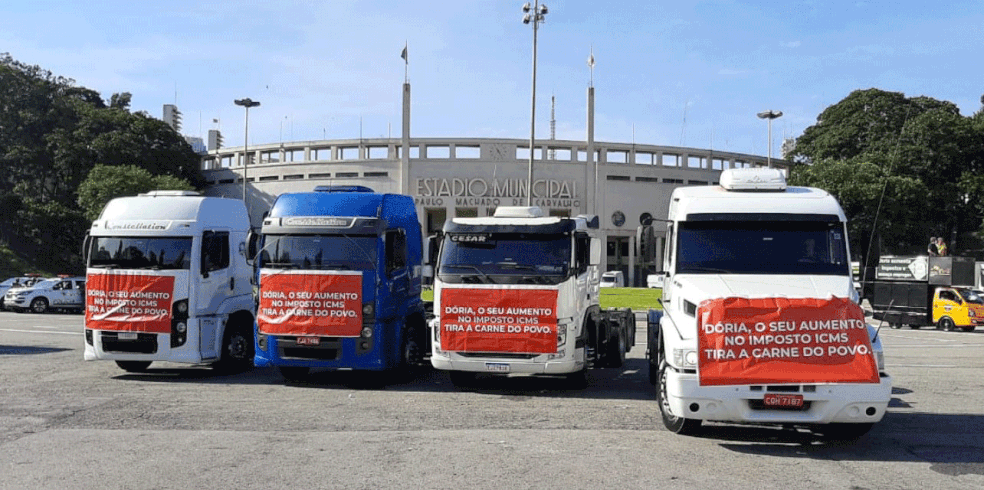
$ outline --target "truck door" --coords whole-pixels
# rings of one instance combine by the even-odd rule
[[[933,303],[933,319],[935,324],[941,318],[945,316],[949,317],[959,324],[959,311],[962,306],[962,301],[959,296],[954,290],[945,288],[938,288]]]
[[[223,300],[227,298],[235,289],[234,278],[231,274],[230,259],[231,255],[229,230],[209,230],[203,232],[201,249],[199,278],[191,281],[189,293],[194,297],[189,299],[196,315],[207,317],[201,319],[200,351],[203,358],[217,357],[219,319],[215,317]]]

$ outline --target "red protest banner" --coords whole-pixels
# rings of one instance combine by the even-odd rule
[[[305,271],[278,271],[274,272],[261,272],[259,310],[257,316],[258,331],[263,334],[280,335],[346,337],[359,337],[362,327],[362,273],[342,271],[313,273]]]
[[[698,372],[701,385],[724,385],[796,383],[879,383],[879,375],[863,312],[857,304],[845,298],[816,299],[776,298],[750,299],[734,297],[704,301],[698,308]]]
[[[522,353],[555,353],[557,349],[557,321],[556,312],[558,291],[553,289],[443,288],[440,297],[441,348],[448,351]]]
[[[172,304],[175,278],[171,276],[145,275],[111,272],[107,273],[90,273],[87,278],[86,291],[86,310],[85,323],[87,328],[101,330],[155,333],[170,333]]]

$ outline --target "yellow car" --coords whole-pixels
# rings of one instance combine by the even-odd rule
[[[976,292],[968,288],[944,287],[937,287],[933,299],[933,322],[938,329],[950,331],[960,328],[965,331],[972,331],[979,325],[984,324],[984,298]]]

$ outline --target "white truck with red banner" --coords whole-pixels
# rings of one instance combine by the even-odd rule
[[[253,326],[255,309],[251,283],[252,267],[246,262],[246,241],[250,226],[244,201],[202,196],[192,191],[154,191],[137,196],[116,198],[110,201],[92,225],[83,247],[87,266],[87,282],[85,312],[85,360],[113,360],[127,372],[143,372],[155,361],[210,365],[221,370],[236,371],[251,368],[254,354]]]
[[[776,425],[805,428],[829,438],[850,439],[860,437],[884,416],[891,397],[893,379],[887,374],[877,329],[867,323],[853,284],[845,216],[835,197],[819,189],[787,186],[785,176],[777,169],[725,169],[717,186],[675,188],[669,206],[664,264],[663,311],[650,311],[647,358],[664,426],[679,435],[698,433],[703,421]]]
[[[546,217],[539,207],[499,207],[493,217],[455,218],[446,222],[435,268],[431,363],[435,368],[448,371],[453,384],[467,386],[478,373],[503,375],[511,373],[561,375],[577,387],[586,384],[587,367],[620,367],[635,341],[635,319],[630,309],[602,310],[598,304],[599,294],[601,251],[597,216]],[[437,240],[431,240],[431,254],[436,250]]]

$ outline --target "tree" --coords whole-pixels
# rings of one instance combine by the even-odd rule
[[[836,161],[851,164],[873,164],[882,168],[885,174],[880,181],[893,177],[910,177],[923,184],[922,201],[914,204],[933,211],[931,224],[923,236],[911,236],[900,242],[888,241],[889,250],[920,248],[930,235],[947,236],[964,231],[977,231],[981,224],[981,216],[975,203],[984,201],[984,187],[973,185],[974,176],[984,174],[984,132],[974,119],[961,116],[955,104],[926,97],[906,98],[903,94],[872,89],[854,91],[840,102],[827,108],[818,116],[816,124],[806,129],[796,141],[792,156],[794,161],[806,163]],[[848,213],[849,220],[858,218]]]
[[[791,185],[818,187],[827,191],[837,198],[849,219],[848,230],[853,258],[865,263],[869,248],[869,238],[877,235],[885,246],[901,253],[918,253],[929,230],[931,213],[924,203],[929,191],[925,185],[916,178],[891,175],[881,166],[871,163],[828,159],[809,165],[794,167],[789,179]]]
[[[112,166],[137,166],[156,176],[172,176],[174,180],[154,181],[167,187],[189,186],[199,187],[204,184],[199,168],[200,159],[187,142],[168,125],[143,113],[130,113],[131,95],[127,92],[113,94],[108,104],[93,90],[76,86],[73,80],[57,76],[37,66],[24,65],[3,52],[0,56],[0,204],[10,205],[0,212],[1,239],[27,258],[53,263],[61,260],[58,250],[51,248],[55,242],[80,243],[88,225],[86,217],[78,206],[77,190],[97,164]],[[76,245],[64,248],[75,255],[74,264],[79,262]]]
[[[132,196],[153,190],[195,190],[188,182],[172,176],[155,176],[146,170],[132,165],[122,166],[115,166],[97,165],[78,188],[78,204],[83,209],[85,218],[90,221],[97,219],[103,208],[114,197]]]

